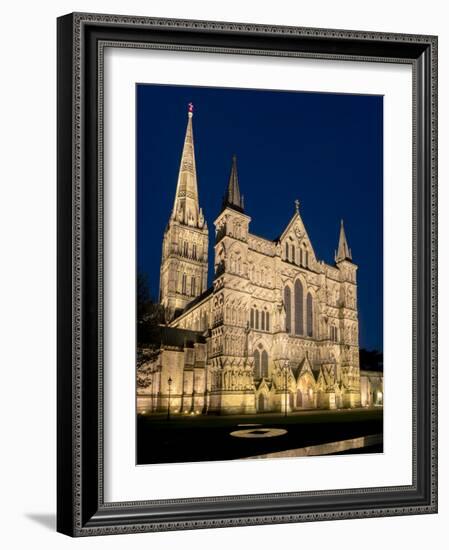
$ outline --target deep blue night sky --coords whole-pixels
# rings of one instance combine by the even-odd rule
[[[358,270],[358,291],[361,347],[382,350],[383,254],[383,97],[374,96],[170,86],[139,84],[137,88],[137,268],[148,275],[151,295],[157,297],[159,289],[159,272],[163,233],[172,209],[187,119],[187,104],[192,101],[195,106],[193,125],[200,204],[206,217],[209,229],[209,285],[213,275],[214,218],[218,215],[229,175],[232,155],[237,154],[240,188],[245,197],[245,212],[252,217],[250,232],[271,239],[280,235],[294,213],[294,199],[299,198],[301,205],[300,212],[318,259],[332,264],[338,241],[340,218],[344,219],[347,238]]]

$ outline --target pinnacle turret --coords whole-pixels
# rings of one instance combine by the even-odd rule
[[[345,233],[343,220],[341,220],[339,240],[338,249],[335,256],[335,260],[337,263],[341,261],[346,260],[352,261],[352,253],[348,245]]]
[[[240,212],[244,212],[244,204],[243,197],[240,193],[238,178],[237,167],[237,160],[235,154],[232,160],[232,164],[231,171],[227,188],[225,194],[223,198],[222,207],[222,212],[225,208],[229,207]]]

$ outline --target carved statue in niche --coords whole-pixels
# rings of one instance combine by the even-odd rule
[[[346,298],[348,307],[354,308],[355,304],[354,296],[354,292],[352,288],[352,287],[349,286],[347,289]]]
[[[237,381],[236,373],[234,369],[231,372],[231,389],[236,389]]]
[[[339,304],[340,296],[340,292],[338,288],[334,290],[334,302],[337,307]]]
[[[230,376],[231,374],[228,366],[226,368],[223,374],[223,388],[226,389],[230,389],[231,381]]]
[[[253,338],[253,333],[250,332],[248,339],[248,358],[252,357],[253,353],[253,347],[254,343]]]
[[[283,300],[281,300],[276,303],[276,309],[278,326],[278,330],[283,331],[287,330],[286,329],[286,312],[285,305]]]
[[[217,370],[215,370],[214,373],[214,384],[217,389],[220,389],[222,386],[222,375],[221,371]]]

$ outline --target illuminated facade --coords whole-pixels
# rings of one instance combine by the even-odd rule
[[[245,209],[237,171],[237,160],[233,157],[229,181],[215,226],[214,281],[207,289],[208,251],[208,229],[199,201],[193,137],[193,114],[190,109],[173,209],[164,234],[160,275],[160,301],[167,311],[168,325],[160,328],[158,339],[160,343],[159,353],[143,366],[138,374],[141,382],[138,387],[138,411],[147,413],[167,410],[169,403],[172,413],[250,414],[271,411],[358,407],[361,403],[358,332],[357,289],[357,267],[353,262],[342,221],[334,265],[329,265],[317,258],[301,216],[299,203],[281,235],[275,241],[250,233],[251,218]]]

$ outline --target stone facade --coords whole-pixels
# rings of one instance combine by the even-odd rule
[[[161,269],[160,301],[168,310],[168,325],[157,356],[141,368],[142,383],[138,390],[138,405],[140,412],[165,411],[184,413],[247,414],[270,411],[282,412],[302,409],[359,407],[361,403],[358,332],[357,287],[357,266],[353,262],[342,221],[334,265],[329,265],[318,259],[301,217],[299,203],[279,238],[273,241],[251,233],[251,218],[245,211],[240,189],[235,156],[220,213],[215,221],[215,274],[212,286],[207,288],[207,257],[208,229],[199,205],[193,141],[192,114],[190,112],[173,210],[164,235]]]
[[[373,371],[361,370],[360,375],[361,399],[361,407],[383,407],[383,373]]]

